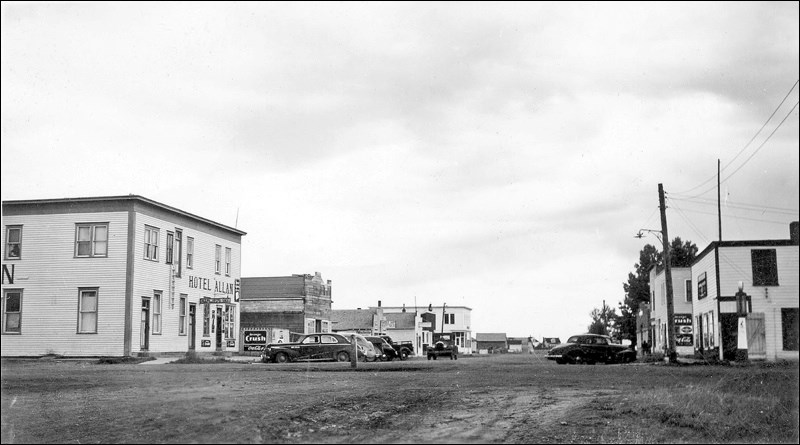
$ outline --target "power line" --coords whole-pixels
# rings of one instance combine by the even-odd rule
[[[761,132],[781,107],[800,81],[799,78],[793,85],[789,91],[764,123],[754,135],[736,155],[732,160],[725,164],[725,165],[722,169],[723,171],[739,157],[750,145]],[[711,177],[693,188],[677,193],[680,194],[685,194],[695,190],[703,186],[714,179],[717,175],[712,175]],[[701,194],[701,195],[707,193],[707,191]]]
[[[731,173],[719,182],[720,184],[724,183],[740,170],[745,165],[760,151],[771,138],[775,133],[782,125],[786,120],[794,111],[800,103],[800,101],[797,101],[792,108],[770,134],[749,157],[738,167]],[[696,198],[701,196],[715,189],[717,185],[715,185],[710,188],[696,195],[689,197],[692,198]]]
[[[728,215],[723,215],[727,218],[747,220],[762,222],[766,223],[781,224],[781,225],[786,224],[786,221],[777,221],[758,218],[751,218],[742,216]],[[710,215],[718,215],[714,212],[707,212],[696,210],[692,210],[686,209],[685,211],[693,213],[705,214]]]
[[[789,215],[795,215],[800,211],[797,209],[782,208],[752,204],[738,203],[730,201],[726,201],[725,206],[728,207],[742,210],[773,213]],[[699,198],[695,199],[687,199],[675,197],[671,197],[671,200],[687,202],[702,205],[717,206],[717,202],[715,200]]]

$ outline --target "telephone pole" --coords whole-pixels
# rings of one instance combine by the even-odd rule
[[[660,213],[662,230],[662,239],[664,256],[667,308],[667,342],[669,363],[677,363],[677,356],[675,343],[674,320],[673,287],[671,273],[671,259],[666,217],[665,208],[666,210],[663,186],[660,182],[658,185]]]

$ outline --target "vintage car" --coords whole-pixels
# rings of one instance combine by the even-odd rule
[[[350,361],[353,347],[348,338],[351,337],[335,333],[314,333],[301,336],[296,342],[286,343],[276,343],[268,344],[261,358],[263,362],[285,363],[285,362],[302,360],[307,361]],[[355,334],[356,338],[358,360],[374,360],[376,355],[373,346],[363,336]]]
[[[410,356],[412,356],[414,351],[413,342],[409,341],[393,341],[391,337],[387,335],[381,335],[380,337],[384,339],[397,353],[399,358],[402,360],[406,360]]]
[[[368,341],[372,343],[376,353],[376,358],[383,361],[390,361],[398,357],[398,354],[391,344],[381,337],[375,336],[364,336]]]
[[[568,339],[566,343],[556,346],[549,350],[546,358],[560,364],[593,364],[597,362],[610,363],[626,363],[636,360],[636,352],[628,347],[617,343],[613,343],[610,337],[602,335],[592,334],[574,335]]]
[[[430,360],[436,360],[438,357],[447,356],[452,360],[457,360],[458,356],[458,346],[452,342],[451,334],[434,334],[434,338],[435,344],[427,347],[426,351],[427,359]]]

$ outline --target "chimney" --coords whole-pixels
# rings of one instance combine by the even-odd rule
[[[793,243],[797,245],[800,244],[800,222],[796,221],[794,221],[790,223],[790,238]]]
[[[406,312],[406,308],[404,303],[403,305],[402,312],[404,313]]]
[[[380,309],[381,305],[381,300],[378,300],[378,306]]]

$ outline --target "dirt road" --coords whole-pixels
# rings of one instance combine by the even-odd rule
[[[704,437],[680,431],[681,436],[669,435],[669,427],[681,431],[681,425],[657,425],[654,431],[633,426],[628,399],[632,387],[638,390],[715,381],[722,375],[707,367],[683,368],[637,364],[630,365],[558,366],[537,356],[517,354],[462,358],[456,361],[407,360],[382,363],[362,363],[353,371],[348,363],[278,364],[250,363],[134,365],[130,364],[104,365],[83,361],[2,361],[2,443],[447,443],[653,442],[652,437],[663,437],[662,442],[674,442],[676,437],[701,442]],[[796,368],[776,370],[780,376],[797,387]]]

